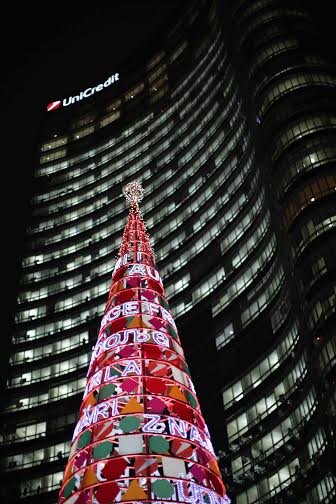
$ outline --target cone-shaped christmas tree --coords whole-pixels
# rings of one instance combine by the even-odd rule
[[[111,504],[117,502],[138,502],[167,501],[189,503],[226,504],[230,502],[226,494],[212,446],[184,357],[174,320],[170,313],[160,276],[156,268],[154,256],[138,205],[143,196],[143,189],[138,183],[130,183],[123,192],[130,204],[130,211],[112,278],[112,283],[96,346],[94,347],[87,377],[87,383],[59,498],[59,504]]]

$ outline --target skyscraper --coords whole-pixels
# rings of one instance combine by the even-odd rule
[[[147,193],[141,208],[155,244],[158,265],[181,337],[199,398],[230,493],[239,504],[296,500],[301,503],[331,502],[335,493],[333,450],[335,337],[334,333],[335,293],[333,269],[335,178],[333,167],[335,123],[333,104],[335,73],[311,44],[313,24],[299,1],[251,0],[223,6],[209,1],[187,3],[183,14],[164,34],[154,50],[136,56],[133,63],[114,69],[94,84],[85,83],[74,95],[56,98],[46,114],[39,161],[35,171],[36,193],[32,202],[32,223],[27,234],[12,342],[11,368],[3,417],[5,426],[3,468],[6,472],[5,501],[56,502],[85,384],[90,351],[96,337],[111,281],[112,258],[116,253],[126,216],[120,188],[135,178],[142,181]]]

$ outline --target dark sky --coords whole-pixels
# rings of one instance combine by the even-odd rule
[[[4,313],[10,313],[17,285],[20,253],[26,224],[29,217],[29,204],[33,167],[32,158],[36,150],[42,110],[48,101],[72,94],[113,71],[117,71],[118,62],[129,58],[162,31],[170,18],[174,16],[187,0],[115,0],[108,2],[90,2],[90,9],[77,2],[49,4],[41,8],[31,2],[20,5],[14,2],[2,12],[2,28],[0,32],[1,62],[2,133],[1,150],[2,175],[1,194],[3,224],[2,229],[3,275],[7,275],[8,280],[2,289]],[[316,42],[335,60],[333,0],[321,0],[315,2],[309,1],[304,2],[315,17],[317,26]]]

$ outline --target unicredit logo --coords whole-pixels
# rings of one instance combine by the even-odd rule
[[[115,82],[119,80],[119,73],[115,73],[115,74],[109,77],[103,84],[99,84],[94,87],[90,87],[80,93],[79,95],[71,96],[62,100],[53,101],[47,105],[47,112],[52,111],[57,109],[63,105],[63,107],[66,107],[91,96],[98,92],[102,91],[104,88],[108,87]]]
[[[47,111],[55,110],[61,106],[61,101],[55,101],[48,104],[47,109]]]

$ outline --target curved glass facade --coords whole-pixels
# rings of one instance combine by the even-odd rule
[[[242,504],[262,501],[283,502],[294,497],[297,502],[333,502],[336,494],[335,478],[331,476],[335,410],[334,386],[335,382],[335,281],[330,255],[334,249],[335,211],[334,141],[336,123],[334,118],[335,70],[320,54],[314,43],[314,24],[310,16],[299,3],[260,0],[251,2],[241,1],[233,10],[235,38],[240,57],[247,61],[246,74],[250,105],[256,120],[256,140],[265,150],[267,166],[264,176],[268,181],[274,209],[278,216],[279,229],[277,235],[285,255],[293,294],[292,309],[295,321],[283,333],[289,353],[279,353],[279,345],[256,366],[224,391],[228,408],[235,399],[242,404],[251,387],[261,388],[269,382],[271,395],[263,393],[263,398],[239,409],[228,425],[238,438],[237,455],[232,461],[232,468],[244,490],[237,493],[237,502]],[[256,416],[274,415],[274,410],[277,417],[260,433],[258,441],[252,431]],[[239,431],[246,437],[252,436],[249,442],[240,444]]]
[[[156,258],[202,406],[230,495],[239,504],[289,499],[292,492],[300,503],[330,502],[336,492],[331,458],[332,421],[336,409],[331,387],[335,358],[335,287],[333,281],[334,194],[336,183],[333,171],[336,113],[327,98],[335,93],[334,71],[302,43],[312,31],[309,15],[289,2],[265,1],[237,1],[223,13],[216,1],[190,2],[179,22],[169,29],[154,53],[139,56],[128,75],[121,68],[119,82],[88,101],[47,113],[35,175],[37,189],[31,204],[32,216],[26,239],[12,344],[8,394],[2,417],[5,425],[3,469],[8,483],[3,497],[8,501],[56,503],[86,380],[85,375],[110,286],[112,267],[127,214],[121,193],[128,181],[139,180],[146,190],[142,210],[155,246]],[[243,89],[240,70],[229,46],[226,24],[233,24],[232,38],[247,66]],[[211,374],[211,389],[201,387]]]

